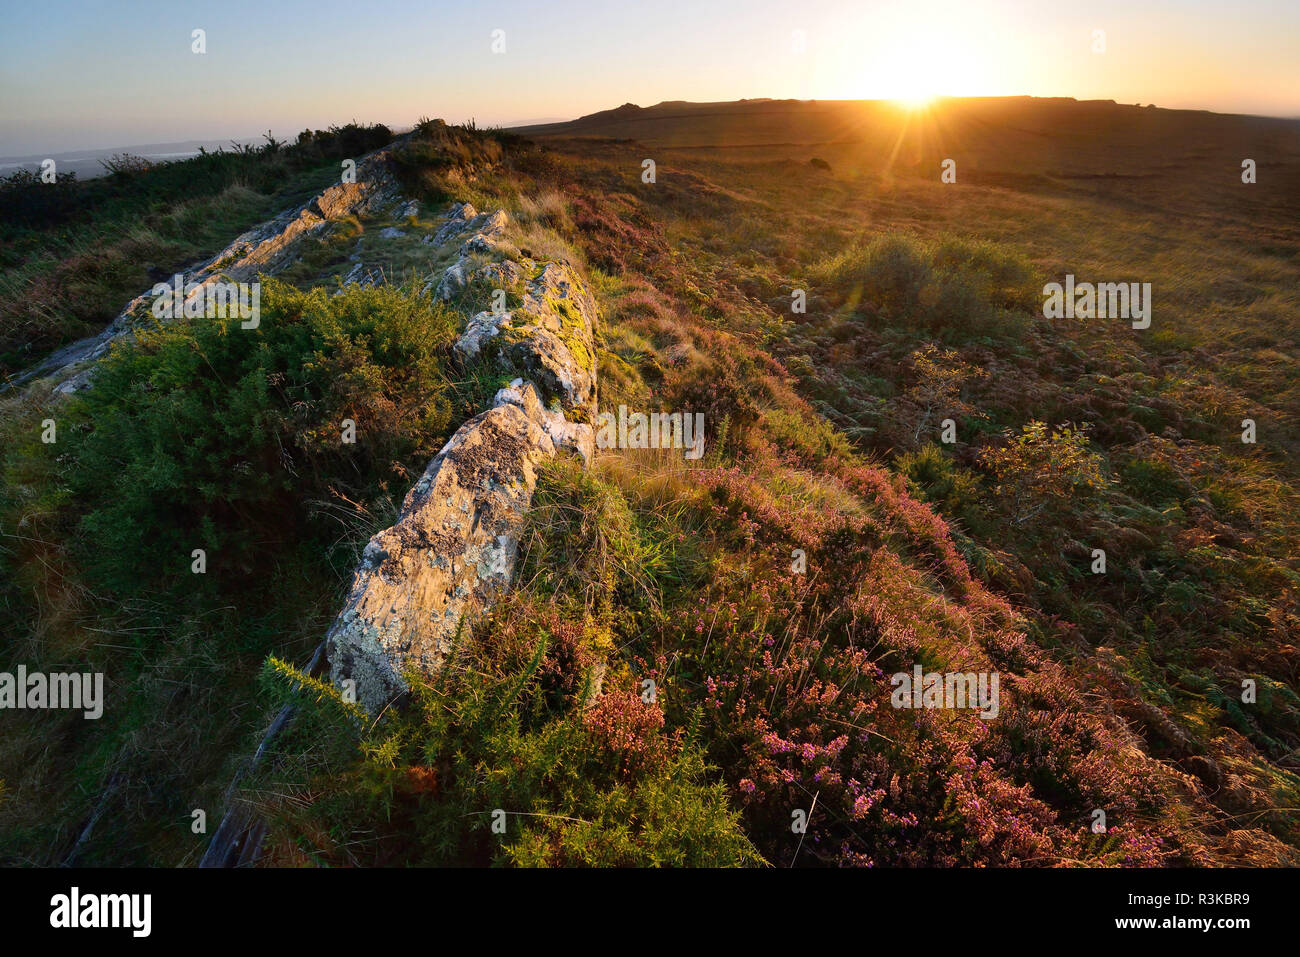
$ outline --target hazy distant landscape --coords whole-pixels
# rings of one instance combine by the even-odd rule
[[[14,170],[24,169],[38,172],[43,161],[47,159],[55,160],[60,170],[75,173],[81,180],[105,175],[103,161],[118,155],[138,156],[151,162],[169,162],[192,157],[202,148],[213,150],[231,148],[231,141],[195,140],[174,143],[135,144],[105,149],[86,150],[38,155],[0,156],[0,177],[10,176]],[[242,142],[246,144],[257,142],[255,137]]]

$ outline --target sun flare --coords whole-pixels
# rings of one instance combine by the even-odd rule
[[[869,32],[870,46],[851,63],[845,62],[845,85],[861,98],[889,100],[910,111],[925,109],[940,97],[984,94],[990,86],[990,64],[968,40],[976,29],[961,19],[949,18],[938,23],[920,23],[900,16],[883,22],[873,22]]]
[[[938,96],[935,92],[919,91],[910,93],[894,95],[891,99],[900,107],[913,112],[923,110],[931,106]]]

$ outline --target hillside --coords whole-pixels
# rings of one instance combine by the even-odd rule
[[[1013,98],[943,102],[915,113],[884,103],[660,103],[503,133],[424,122],[404,138],[375,127],[229,160],[198,159],[60,193],[68,220],[113,190],[112,216],[80,223],[77,243],[33,217],[6,227],[4,445],[0,514],[4,658],[33,670],[104,672],[104,717],[20,711],[0,748],[0,856],[6,863],[196,865],[223,817],[241,836],[220,861],[268,865],[1199,866],[1300,864],[1297,505],[1300,123],[1099,103]],[[260,321],[192,315],[155,323],[149,284],[179,268],[204,282],[259,282]],[[1152,284],[1151,320],[1045,317],[1043,287],[1065,278]],[[95,308],[55,311],[58,291],[77,287],[88,246],[132,216],[148,217],[152,259],[110,246],[127,267],[95,274]],[[621,410],[701,416],[703,447],[647,448],[606,425]],[[895,691],[915,671],[997,679],[990,707],[936,706]],[[176,232],[187,211],[158,200],[188,166],[203,170],[223,226]],[[342,157],[356,156],[356,182],[337,182]]]

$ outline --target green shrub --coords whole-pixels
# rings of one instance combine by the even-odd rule
[[[266,680],[284,699],[297,701],[302,708],[290,735],[280,743],[281,762],[267,772],[276,781],[271,802],[273,863],[298,863],[430,866],[496,863],[523,866],[742,866],[762,863],[729,804],[726,786],[715,780],[691,734],[665,732],[663,710],[629,690],[607,688],[591,708],[584,707],[588,685],[556,702],[545,676],[565,666],[564,641],[539,625],[528,659],[509,668],[492,649],[497,636],[485,635],[464,658],[473,667],[449,667],[432,679],[409,673],[413,701],[407,710],[388,709],[377,721],[362,720],[331,685],[313,681],[278,661],[267,663]],[[258,793],[266,782],[249,782]]]
[[[814,273],[814,280],[828,287],[833,296],[850,308],[870,310],[888,322],[917,326],[932,331],[945,331],[955,339],[1015,336],[1024,323],[1019,311],[1031,309],[1034,303],[1033,270],[1021,256],[993,243],[952,238],[929,242],[903,234],[889,233],[850,248],[822,264]]]
[[[1086,425],[1076,428],[1066,424],[1050,430],[1042,421],[1030,421],[1018,432],[1008,431],[1006,444],[983,450],[980,459],[998,481],[995,491],[1017,526],[1032,521],[1063,523],[1070,517],[1072,525],[1084,519],[1089,505],[1111,484],[1105,470],[1105,458],[1091,449]]]
[[[918,240],[899,234],[889,234],[877,238],[864,246],[854,246],[834,259],[822,270],[820,278],[828,282],[840,293],[850,296],[854,302],[870,302],[892,317],[902,318],[915,312],[920,302],[921,292],[932,280],[932,269],[924,247]]]
[[[918,450],[900,456],[895,463],[897,471],[906,477],[911,487],[924,500],[937,506],[943,515],[962,520],[968,527],[979,515],[983,490],[977,474],[959,466],[936,444],[929,443]]]
[[[410,290],[353,288],[334,298],[321,289],[307,294],[272,280],[263,282],[260,326],[244,330],[239,320],[181,320],[141,333],[133,346],[117,349],[98,366],[93,386],[69,406],[61,474],[81,512],[78,557],[95,583],[118,594],[131,594],[158,583],[194,585],[189,556],[195,547],[208,550],[208,581],[229,582],[245,579],[276,561],[278,547],[328,545],[328,527],[313,521],[309,502],[334,498],[362,502],[379,491],[394,470],[422,466],[447,430],[452,412],[443,365],[456,325],[449,311]],[[344,419],[355,421],[355,445],[342,442]]]

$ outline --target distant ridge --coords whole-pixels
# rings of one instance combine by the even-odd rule
[[[1257,138],[1279,136],[1289,150],[1297,135],[1296,120],[1120,103],[1113,100],[1019,95],[998,97],[941,97],[920,111],[910,111],[893,100],[824,100],[756,99],[721,102],[664,101],[648,108],[630,102],[565,122],[513,127],[511,131],[539,138],[589,138],[632,141],[658,148],[699,149],[812,146],[860,143],[872,151],[891,148],[905,128],[931,127],[930,145],[963,153],[970,161],[982,155],[1004,155],[1004,145],[1027,138],[1078,141],[1077,151],[1088,152],[1105,141],[1115,148],[1136,150],[1144,154],[1155,148],[1193,154],[1211,142],[1231,152],[1242,149]],[[1054,158],[1052,167],[1067,170],[1076,164],[1068,152]],[[1081,167],[1092,168],[1091,159]]]

